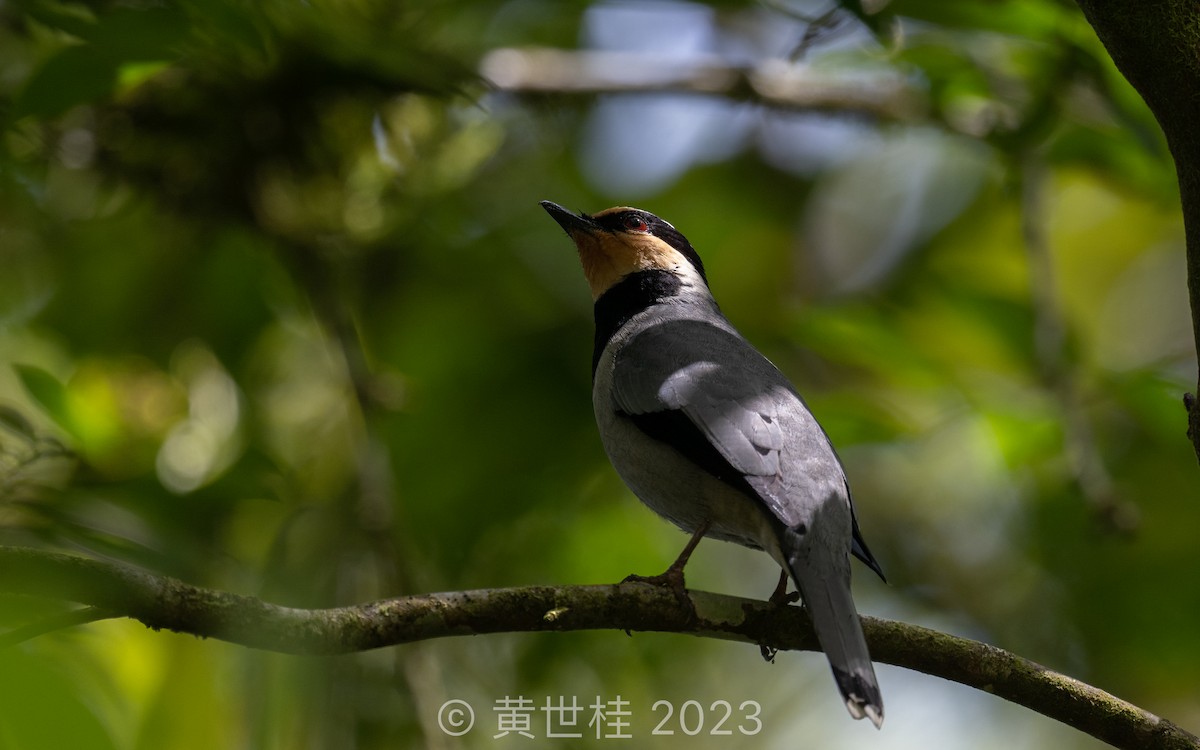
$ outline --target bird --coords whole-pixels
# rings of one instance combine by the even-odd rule
[[[882,569],[862,538],[844,469],[828,437],[790,381],[731,325],[713,297],[702,260],[686,237],[671,224],[647,211],[623,205],[592,214],[576,213],[548,200],[539,203],[574,242],[594,302],[593,407],[601,442],[615,470],[635,495],[652,510],[692,536],[677,560],[662,575],[645,579],[683,592],[683,567],[702,537],[715,538],[766,551],[783,569],[773,600],[784,604],[787,576],[794,581],[851,717],[882,725],[884,711],[880,690],[851,592],[851,554],[884,579]]]

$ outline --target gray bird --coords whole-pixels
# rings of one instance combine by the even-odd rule
[[[868,717],[879,728],[884,714],[880,691],[850,590],[850,554],[856,555],[882,578],[882,571],[861,537],[844,471],[827,436],[787,378],[736,331],[722,313],[709,290],[703,262],[686,238],[672,225],[646,211],[618,206],[592,215],[574,213],[547,200],[541,204],[574,241],[594,300],[593,408],[603,446],[619,476],[647,506],[693,536],[676,562],[655,580],[683,590],[682,568],[701,537],[708,536],[767,551],[795,582],[850,714],[857,719]],[[783,598],[786,576],[772,599]]]

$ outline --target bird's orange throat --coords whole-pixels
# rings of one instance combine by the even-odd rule
[[[679,252],[662,240],[651,235],[639,236],[624,235],[619,238],[606,232],[592,233],[579,232],[571,234],[578,250],[585,277],[588,283],[594,300],[598,298],[622,279],[633,273],[650,270],[676,270],[688,261]]]

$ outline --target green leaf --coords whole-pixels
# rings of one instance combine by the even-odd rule
[[[968,30],[981,30],[1040,39],[1051,34],[1073,19],[1071,13],[1057,4],[1036,0],[1005,0],[1001,2],[971,3],[948,3],[943,0],[898,0],[887,7],[888,12],[901,16],[937,24],[951,29]]]
[[[53,117],[75,106],[106,97],[112,92],[116,80],[117,64],[99,53],[92,47],[76,45],[64,48],[44,63],[32,76],[18,96],[11,116],[17,118],[32,115],[42,117]]]
[[[160,62],[174,58],[188,34],[187,20],[181,10],[170,8],[151,8],[146,10],[118,9],[102,16],[94,24],[72,15],[69,32],[86,43],[67,46],[51,57],[34,73],[17,99],[13,113],[14,117],[28,116],[53,117],[75,106],[109,96],[114,92],[118,69],[128,62]]]
[[[19,10],[38,22],[48,27],[83,39],[95,25],[95,17],[92,11],[80,4],[69,4],[46,2],[42,0],[16,0],[14,4]]]
[[[89,39],[96,49],[110,59],[121,62],[140,61],[157,61],[177,57],[177,47],[186,39],[188,32],[187,20],[179,9],[163,7],[139,10],[129,9],[118,9],[104,15],[89,35]]]
[[[59,426],[74,434],[74,430],[69,415],[66,402],[66,387],[47,371],[32,365],[14,364],[14,369],[22,384],[31,396]]]

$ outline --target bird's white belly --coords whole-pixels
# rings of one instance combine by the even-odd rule
[[[764,549],[778,559],[778,544],[767,513],[761,504],[700,468],[665,443],[650,439],[628,420],[610,410],[605,414],[597,413],[597,419],[609,422],[600,430],[606,452],[619,475],[644,504],[689,534],[708,521],[709,527],[706,536],[734,542],[751,548]]]

